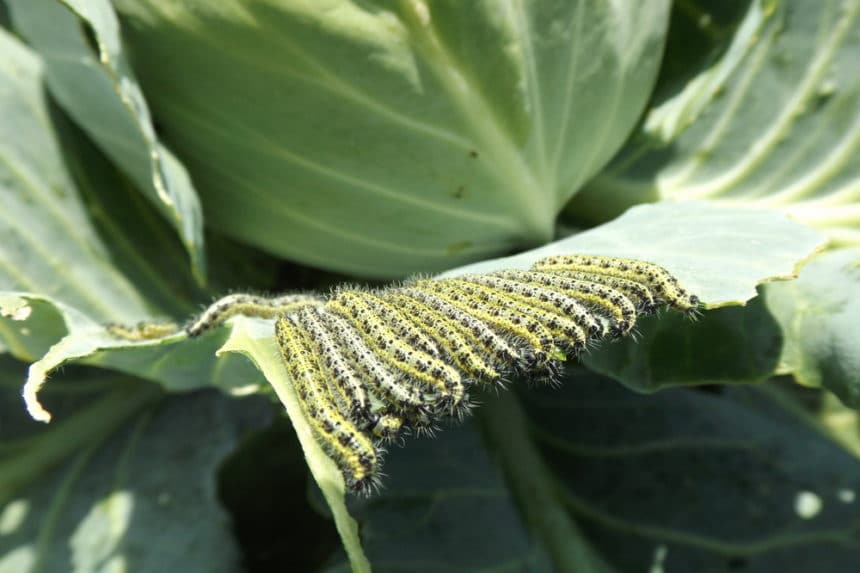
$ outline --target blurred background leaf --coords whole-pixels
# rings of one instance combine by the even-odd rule
[[[704,199],[738,205],[783,211],[798,221],[822,228],[837,243],[856,244],[860,239],[860,163],[854,160],[860,147],[860,37],[855,33],[860,23],[860,0],[825,0],[821,2],[754,0],[727,49],[719,59],[678,89],[672,97],[655,101],[639,132],[605,170],[569,206],[568,212],[573,219],[594,223],[610,219],[629,206],[643,201]],[[693,2],[694,6],[706,8],[701,17],[708,17],[710,2]],[[667,58],[684,57],[675,50]]]
[[[519,498],[524,492],[505,480],[505,472],[497,464],[498,455],[483,441],[480,423],[471,419],[461,427],[445,429],[437,439],[412,440],[406,448],[393,450],[386,460],[387,484],[379,496],[352,504],[353,511],[362,525],[362,542],[376,572],[421,571],[425,572],[502,570],[544,572],[562,571],[605,572],[611,571],[560,507],[547,504],[548,499],[539,499],[543,490],[535,489],[533,498]],[[518,433],[521,428],[512,426],[507,433],[508,445],[529,438]],[[331,566],[327,571],[349,571],[345,564]],[[535,476],[532,482],[538,484],[539,469],[529,465]],[[484,407],[493,408],[494,399]],[[520,463],[527,464],[532,460],[520,459]]]
[[[274,409],[264,398],[229,399],[210,391],[166,398],[156,385],[114,374],[77,369],[67,375],[66,383],[47,393],[47,400],[58,413],[56,422],[49,427],[27,419],[21,407],[16,386],[25,366],[6,357],[0,359],[0,573],[27,573],[41,571],[97,572],[106,570],[240,572],[240,554],[230,530],[229,519],[217,500],[215,470],[244,434],[267,423]]]
[[[574,192],[608,160],[633,128],[656,78],[668,16],[667,0],[618,4],[548,0],[500,5],[496,2],[281,2],[195,1],[178,4],[116,0],[135,68],[166,140],[188,167],[202,196],[208,224],[246,242],[285,257],[323,268],[388,279],[412,272],[433,272],[551,239],[557,213]]]
[[[860,485],[860,461],[753,386],[710,391],[675,389],[648,396],[637,395],[603,377],[570,368],[561,388],[524,388],[483,398],[485,402],[472,423],[443,433],[435,440],[416,441],[389,454],[386,467],[391,475],[385,492],[355,507],[362,524],[362,538],[375,571],[482,571],[488,568],[539,571],[750,571],[764,573],[783,571],[849,571],[860,556],[856,494]],[[565,559],[579,559],[576,569]]]
[[[128,63],[121,42],[118,20],[109,0],[28,1],[7,0],[15,27],[43,58],[46,80],[52,94],[64,109],[123,171],[175,229],[188,252],[195,275],[200,282],[205,282],[205,264],[203,223],[200,203],[185,168],[159,141],[147,104]]]
[[[860,409],[860,311],[860,248],[847,248],[826,253],[816,258],[803,268],[798,279],[790,282],[769,284],[765,290],[767,306],[779,322],[785,342],[781,358],[781,372],[792,374],[798,381],[809,386],[824,387],[833,392],[848,406]]]
[[[38,292],[74,306],[99,320],[135,321],[152,315],[153,311],[133,285],[113,265],[108,251],[90,220],[63,160],[53,129],[42,83],[42,66],[38,58],[4,30],[0,30],[0,52],[4,55],[0,75],[0,106],[5,112],[0,126],[0,190],[3,207],[0,214],[0,290]]]

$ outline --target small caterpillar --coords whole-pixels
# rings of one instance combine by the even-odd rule
[[[616,290],[622,293],[634,303],[639,314],[650,314],[656,311],[659,305],[648,286],[631,280],[610,275],[605,275],[550,267],[545,270],[573,279],[588,282],[599,283]]]
[[[548,336],[548,340],[568,349],[574,354],[583,348],[586,342],[586,336],[582,327],[569,317],[549,312],[530,301],[489,287],[462,279],[455,279],[451,281],[455,287],[470,296],[480,300],[493,307],[502,308],[508,313],[520,318],[527,328],[534,332],[541,332]],[[564,360],[567,356],[561,354],[560,359]]]
[[[349,489],[366,493],[379,485],[383,443],[396,440],[410,432],[431,435],[440,419],[463,416],[471,406],[469,392],[475,385],[502,384],[514,375],[557,381],[560,363],[608,336],[618,337],[631,333],[639,315],[653,312],[664,304],[691,315],[697,313],[700,301],[663,268],[644,261],[575,255],[543,258],[527,271],[504,271],[446,279],[415,279],[398,286],[374,291],[339,289],[327,297],[303,294],[267,298],[255,295],[233,294],[218,300],[184,328],[189,337],[197,336],[239,314],[263,318],[276,318],[275,337],[305,415],[318,442],[338,466]],[[135,326],[108,325],[106,330],[118,338],[144,340],[175,334],[180,328],[168,323],[141,323]]]
[[[424,333],[420,327],[413,323],[395,306],[372,293],[366,293],[365,298],[379,316],[390,324],[392,329],[397,336],[406,343],[419,349],[434,357],[438,357],[440,353],[436,343],[431,337]]]
[[[331,331],[335,333],[339,342],[350,354],[353,360],[362,368],[367,384],[368,391],[376,396],[379,401],[386,404],[396,412],[401,412],[424,409],[428,407],[436,397],[423,394],[418,388],[401,384],[398,376],[385,362],[381,357],[370,348],[361,335],[346,319],[334,313],[327,313],[325,317]]]
[[[316,295],[293,294],[270,298],[263,296],[237,293],[223,297],[208,307],[201,315],[186,326],[185,330],[189,337],[194,337],[221,324],[231,317],[240,315],[263,318],[275,318],[308,305],[320,305],[325,301]]]
[[[445,300],[454,306],[508,335],[520,339],[529,352],[529,369],[546,366],[551,358],[553,348],[551,335],[548,330],[537,322],[515,314],[498,305],[488,304],[460,288],[453,280],[447,281],[422,281],[416,288],[427,290]]]
[[[487,353],[497,365],[508,365],[520,372],[527,372],[525,350],[517,348],[489,326],[471,314],[433,294],[410,288],[404,288],[396,291],[412,298],[430,308],[440,315],[460,324],[467,329],[480,345],[480,350]]]
[[[131,326],[116,323],[112,323],[105,325],[106,331],[114,337],[130,341],[138,341],[153,340],[173,335],[181,331],[180,327],[175,323],[167,321],[163,322],[147,322],[143,321]]]

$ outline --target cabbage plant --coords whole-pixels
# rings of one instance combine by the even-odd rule
[[[594,571],[852,571],[860,558],[860,417],[860,160],[860,0],[616,0],[455,1],[451,0],[1,0],[0,18],[0,572],[71,571]],[[602,345],[567,363],[557,388],[513,379],[506,390],[476,395],[474,414],[441,429],[435,439],[412,437],[389,448],[381,491],[365,497],[349,493],[337,468],[314,439],[276,344],[272,321],[241,315],[192,339],[181,330],[156,340],[122,340],[108,325],[188,320],[225,292],[326,292],[344,283],[382,286],[416,274],[447,277],[528,267],[545,255],[577,253],[641,259],[662,265],[704,303],[698,321],[671,312],[640,319],[636,336]]]

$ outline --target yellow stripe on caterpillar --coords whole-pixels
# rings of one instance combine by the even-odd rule
[[[375,293],[361,293],[361,295],[368,304],[372,306],[374,310],[381,318],[389,323],[394,333],[405,342],[434,357],[440,357],[440,351],[435,341],[429,337],[417,326],[399,309]]]
[[[650,314],[656,311],[659,305],[648,285],[628,279],[612,275],[579,271],[555,269],[550,269],[546,271],[573,279],[602,284],[621,292],[631,300],[637,308],[637,312],[644,314]]]
[[[398,379],[398,375],[373,352],[355,328],[345,319],[334,313],[326,312],[322,315],[329,328],[329,332],[334,332],[340,346],[347,350],[355,364],[359,366],[366,376],[366,381],[369,392],[377,397],[379,401],[388,405],[396,412],[400,413],[409,411],[426,409],[435,400],[435,396],[430,396],[428,400],[415,386],[402,384]]]
[[[453,305],[446,300],[434,294],[410,287],[403,287],[394,291],[393,294],[401,294],[409,297],[431,308],[437,313],[466,328],[475,339],[479,341],[487,355],[491,357],[495,368],[501,368],[507,364],[521,372],[527,369],[526,349],[515,345],[507,340],[486,324],[467,312]]]
[[[392,441],[397,439],[401,431],[404,427],[404,421],[401,417],[391,414],[379,414],[371,427],[371,431],[374,436],[384,441]]]
[[[296,318],[307,330],[314,345],[315,350],[329,382],[334,389],[339,402],[343,404],[345,413],[357,423],[370,425],[372,421],[370,415],[370,403],[364,383],[360,380],[358,371],[351,360],[347,356],[346,350],[340,347],[334,334],[329,331],[323,319],[320,315],[321,311],[319,307],[306,307],[296,312]]]
[[[485,304],[493,307],[506,309],[510,314],[521,318],[523,322],[530,325],[537,330],[544,329],[549,337],[556,345],[575,353],[585,347],[587,340],[587,335],[581,326],[566,316],[545,310],[534,304],[531,300],[509,295],[502,291],[496,290],[488,286],[471,282],[464,279],[452,279],[451,283],[470,296],[483,300]],[[555,352],[552,348],[548,352]]]

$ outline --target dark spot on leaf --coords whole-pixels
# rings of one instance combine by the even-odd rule
[[[474,149],[469,151],[469,155],[471,158],[476,159],[480,156],[479,155],[478,151]]]
[[[451,192],[451,196],[456,199],[461,199],[464,197],[466,189],[464,185],[459,185],[458,187]]]

